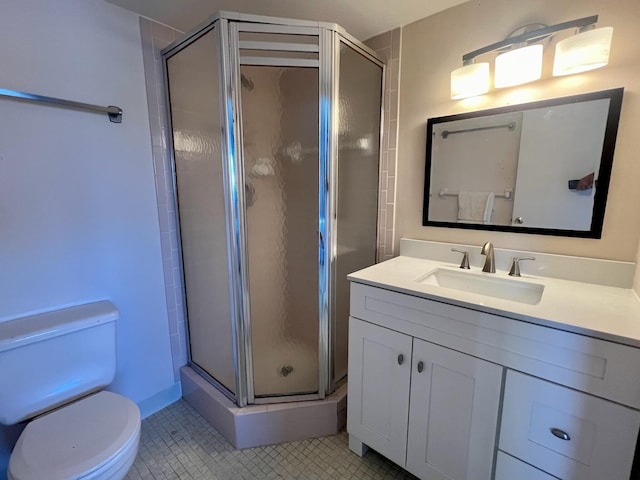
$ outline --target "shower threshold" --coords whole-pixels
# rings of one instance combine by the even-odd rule
[[[236,448],[241,449],[273,444],[296,441],[336,434],[346,425],[347,385],[342,385],[333,394],[322,400],[255,405],[240,408],[190,367],[185,365],[180,370],[183,398]]]

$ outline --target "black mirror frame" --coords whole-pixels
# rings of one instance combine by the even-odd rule
[[[613,89],[546,100],[446,116],[429,118],[427,122],[427,130],[426,153],[422,226],[428,226],[508,232],[599,239],[602,235],[606,204],[609,188],[624,88]],[[521,227],[510,225],[490,225],[435,221],[428,220],[431,168],[432,136],[434,124],[498,114],[511,113],[519,111],[590,101],[599,99],[610,99],[605,130],[597,188],[594,197],[594,205],[591,226],[590,230],[571,230],[531,227]]]

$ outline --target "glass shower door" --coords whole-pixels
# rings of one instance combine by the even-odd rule
[[[241,65],[241,101],[248,263],[250,297],[251,345],[254,397],[262,397],[316,394],[319,390],[319,302],[318,298],[319,148],[319,68],[289,66]]]
[[[247,229],[248,240],[251,335],[254,397],[284,396],[319,392],[319,277],[318,230],[325,219],[318,216],[319,188],[319,85],[317,68],[287,66],[242,65],[240,69]],[[337,131],[337,156],[333,165],[336,180],[335,207],[334,257],[331,267],[332,385],[347,377],[347,362],[349,294],[348,274],[375,263],[377,246],[378,186],[383,66],[346,42],[340,42]]]

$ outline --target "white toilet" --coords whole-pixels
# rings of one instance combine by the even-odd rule
[[[86,480],[119,480],[125,477],[136,457],[140,435],[140,413],[136,404],[127,398],[101,389],[111,383],[115,375],[116,359],[116,321],[120,315],[112,302],[101,301],[0,323],[0,424],[10,425],[31,419],[19,438],[9,459],[8,480]]]

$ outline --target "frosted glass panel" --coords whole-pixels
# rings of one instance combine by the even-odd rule
[[[319,170],[318,69],[312,68],[253,66],[241,66],[241,73],[244,78],[241,91],[243,126],[247,234],[248,241],[254,396],[286,395],[318,392],[318,356],[319,326],[318,291],[318,195]]]
[[[332,281],[333,304],[332,313],[334,353],[334,380],[338,381],[347,375],[347,357],[349,302],[349,285],[346,277],[350,273],[375,263],[377,239],[377,215],[381,102],[382,94],[382,68],[348,46],[341,44],[340,52],[339,105],[337,234],[337,256],[335,260]]]
[[[230,305],[222,163],[218,72],[217,37],[215,29],[167,60],[180,226],[186,293],[191,360],[231,391],[235,391],[234,361]]]

